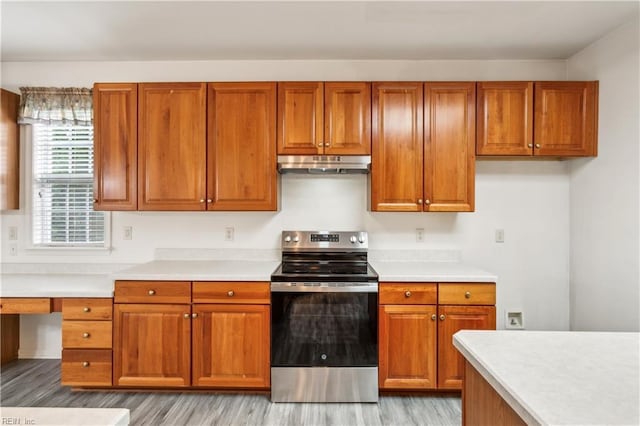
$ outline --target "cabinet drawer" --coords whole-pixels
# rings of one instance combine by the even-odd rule
[[[63,320],[112,320],[112,310],[113,303],[111,298],[64,298],[62,304],[62,316]]]
[[[112,348],[112,321],[63,321],[62,326],[62,344],[63,348]]]
[[[191,282],[165,281],[116,281],[115,286],[115,303],[172,303],[180,304],[191,303]]]
[[[255,304],[270,304],[270,283],[266,282],[193,282],[193,303],[232,303]]]
[[[112,386],[112,351],[108,349],[103,350],[93,349],[84,350],[74,349],[66,349],[62,351],[61,374],[61,384],[68,386]]]
[[[457,305],[495,305],[495,283],[440,283],[438,290],[438,304]]]
[[[34,313],[32,314],[51,313],[52,311],[52,304],[50,298],[0,298],[0,314],[27,314]]]
[[[388,282],[390,283],[381,283],[379,287],[379,304],[409,304],[413,305],[422,304],[436,304],[437,300],[437,284],[433,283],[426,284],[420,283]]]

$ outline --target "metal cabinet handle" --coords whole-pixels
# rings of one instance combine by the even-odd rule
[[[211,203],[212,201],[212,199],[207,199],[207,203]]]
[[[227,292],[227,294],[229,297],[233,297],[235,293],[233,292],[235,291],[231,290]]]
[[[200,203],[204,203],[205,201],[205,199],[200,199],[199,201]]]
[[[82,367],[85,368],[89,367],[90,365],[90,363],[86,361],[82,363]]]
[[[192,316],[188,313],[184,313],[186,314],[183,314],[183,317],[186,319],[188,319]]]
[[[431,319],[433,321],[435,321],[437,317],[436,314],[432,314]]]
[[[424,202],[423,201],[421,198],[417,200],[417,204],[421,204],[420,205]]]
[[[87,313],[91,311],[91,308],[89,307],[84,307],[83,310],[83,312]]]
[[[440,318],[441,321],[444,321],[446,317],[445,316],[444,314],[441,314],[439,318]]]
[[[322,146],[323,148],[323,143],[321,142],[317,144],[317,147],[321,148]]]
[[[430,205],[430,200],[428,199],[427,198],[424,202],[425,205]]]
[[[541,148],[541,144],[536,143],[535,146],[535,148]]]
[[[411,291],[406,291],[404,295],[405,295],[406,299],[407,298],[411,297],[412,294]]]
[[[330,143],[329,142],[325,142],[324,145],[326,147],[330,147]]]
[[[527,148],[533,148],[533,144],[531,143],[530,142],[527,146],[529,147]]]
[[[196,317],[197,319],[198,315],[197,313],[193,313],[192,312],[191,317],[195,319]]]
[[[148,293],[151,297],[152,296],[156,294],[155,290],[152,289],[148,291]]]
[[[86,332],[84,332],[82,336],[84,339],[88,339],[90,337],[90,333]]]
[[[96,203],[98,203],[100,201],[96,198],[94,198],[93,202]]]
[[[466,299],[470,299],[471,298],[471,294],[468,290],[466,293],[465,291],[465,297]]]

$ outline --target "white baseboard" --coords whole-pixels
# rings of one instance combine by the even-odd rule
[[[61,359],[61,352],[58,350],[45,349],[47,348],[33,349],[26,348],[24,349],[20,348],[18,354],[18,359]]]

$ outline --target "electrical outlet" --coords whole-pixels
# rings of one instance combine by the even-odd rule
[[[9,244],[9,252],[10,256],[17,256],[17,243],[13,243]]]
[[[505,321],[505,329],[524,329],[524,321],[523,312],[519,311],[507,311]]]
[[[8,239],[14,241],[18,239],[18,230],[17,226],[10,226],[8,230]]]
[[[124,226],[123,229],[123,239],[126,240],[132,240],[132,226]]]
[[[496,229],[495,232],[495,242],[500,243],[504,243],[504,229]]]
[[[424,228],[416,228],[416,242],[424,242]]]
[[[224,237],[225,241],[233,241],[234,239],[234,231],[235,233],[234,227],[226,227],[225,230]]]

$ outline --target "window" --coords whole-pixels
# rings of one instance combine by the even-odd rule
[[[33,185],[32,192],[32,242],[34,247],[105,247],[105,213],[93,211],[93,126],[77,126],[34,124],[32,128],[33,133],[32,164]]]

